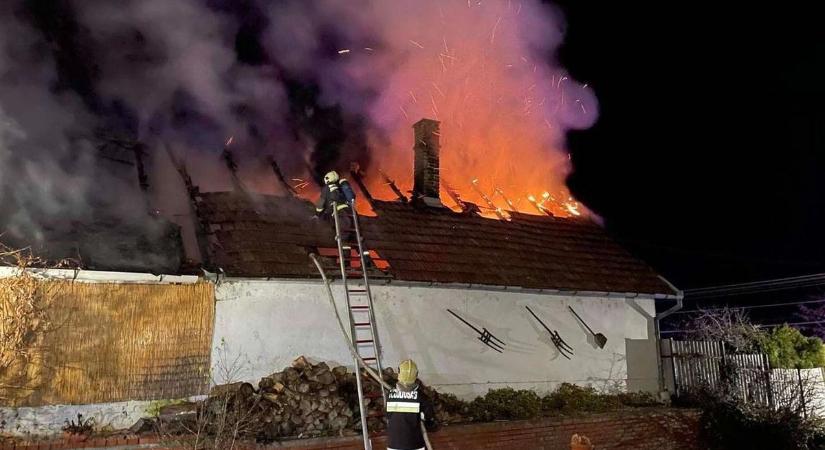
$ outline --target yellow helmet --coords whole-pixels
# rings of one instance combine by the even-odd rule
[[[416,365],[414,361],[409,359],[403,361],[399,364],[398,377],[398,382],[403,385],[408,386],[412,386],[417,379],[418,375],[418,370]]]
[[[340,178],[337,172],[335,171],[330,171],[325,175],[323,179],[325,184],[330,184],[338,182]]]

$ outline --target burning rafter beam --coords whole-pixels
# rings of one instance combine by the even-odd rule
[[[536,209],[538,211],[542,214],[545,214],[549,216],[553,217],[554,215],[542,205],[537,202],[536,198],[532,195],[528,195],[527,199]]]
[[[148,191],[149,185],[144,163],[144,157],[146,153],[142,144],[139,143],[133,147],[133,150],[135,158],[138,177],[139,185],[142,191],[145,193]]]
[[[408,199],[397,186],[393,180],[383,171],[379,170],[379,172],[382,177],[396,195],[400,201],[404,203],[408,203],[409,201]]]
[[[470,182],[476,192],[481,196],[490,209],[492,209],[498,217],[502,220],[510,220],[509,216],[506,216],[503,210],[495,205],[493,201],[482,191],[478,185],[478,179],[474,179]]]
[[[351,163],[350,173],[352,178],[358,186],[371,206],[374,206],[374,199],[370,192],[367,188],[365,184],[361,175],[360,165],[356,163]]]
[[[294,196],[298,195],[296,190],[287,182],[274,156],[271,155],[266,157],[269,164],[280,183],[283,185],[290,195]]]
[[[442,177],[441,179],[441,183],[445,189],[448,195],[461,210],[464,213],[468,212],[469,208],[466,202],[465,202],[460,198],[460,194]]]
[[[495,193],[499,194],[508,206],[512,212],[519,212],[515,205],[514,205],[504,193],[502,189],[501,189],[497,187],[495,189]]]
[[[221,156],[230,172],[233,185],[236,191],[245,192],[246,190],[237,174],[237,170],[238,166],[235,160],[234,155],[229,148],[232,141],[231,137],[227,142],[224,148]]]
[[[198,203],[200,196],[199,188],[195,186],[184,163],[176,158],[172,150],[168,144],[164,144],[167,153],[173,165],[178,172],[187,190],[190,200],[190,213],[192,217],[198,246],[203,266],[210,267],[209,243],[207,237],[208,224],[203,221],[198,209]]]

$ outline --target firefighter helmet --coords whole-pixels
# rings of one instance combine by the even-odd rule
[[[323,179],[325,184],[330,184],[338,182],[340,178],[337,172],[335,171],[330,171],[325,175]]]
[[[398,382],[403,385],[408,386],[412,386],[415,382],[418,376],[418,370],[416,365],[414,361],[409,359],[403,361],[399,364],[398,377]]]

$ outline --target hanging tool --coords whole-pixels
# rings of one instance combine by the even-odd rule
[[[447,311],[455,317],[478,333],[479,333],[478,339],[487,346],[500,353],[503,353],[505,343],[496,337],[489,331],[485,328],[482,328],[483,332],[451,310],[447,308]]]
[[[579,321],[590,333],[593,337],[596,343],[599,348],[604,348],[607,341],[607,337],[601,333],[594,333],[587,323],[585,323],[581,317],[574,311],[572,307],[568,305],[568,307],[573,314]]]
[[[560,336],[556,330],[550,330],[548,326],[528,307],[530,306],[524,306],[530,313],[544,328],[550,335],[552,342],[557,349],[560,355],[568,359],[573,355],[573,348],[566,343]]]

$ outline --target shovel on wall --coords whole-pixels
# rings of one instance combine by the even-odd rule
[[[599,348],[604,348],[607,342],[607,338],[604,334],[600,333],[594,333],[587,323],[583,321],[583,319],[575,312],[571,306],[568,307],[572,313],[580,322],[590,333],[593,337],[596,343]]]

